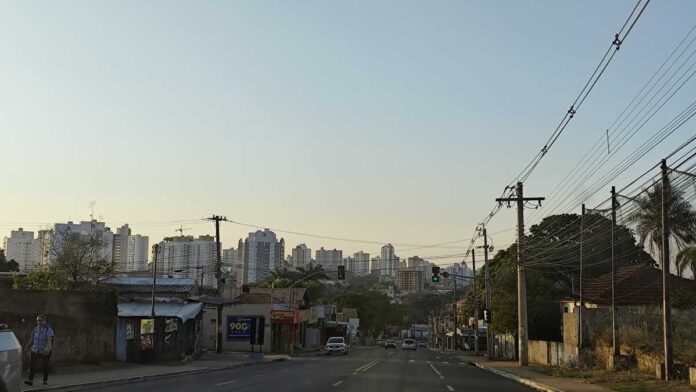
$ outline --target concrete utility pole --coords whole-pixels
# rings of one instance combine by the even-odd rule
[[[517,263],[518,297],[518,323],[519,361],[519,366],[528,366],[528,333],[527,310],[526,285],[526,272],[522,260],[522,243],[524,236],[524,203],[528,201],[536,201],[540,204],[546,198],[540,197],[524,198],[523,193],[523,186],[522,182],[518,182],[516,186],[515,197],[507,198],[497,198],[496,201],[500,203],[507,202],[516,202],[517,208],[517,224],[518,228],[517,243]]]
[[[217,296],[220,301],[223,294],[221,264],[221,252],[220,231],[219,227],[220,221],[227,221],[226,217],[214,215],[207,219],[215,222],[216,234],[216,261],[215,276],[217,284]],[[216,306],[217,310],[217,314],[216,325],[217,329],[216,340],[216,353],[222,353],[222,304],[218,303]]]
[[[155,318],[155,297],[156,287],[157,265],[157,261],[159,250],[159,244],[155,244],[154,247],[153,268],[153,272],[152,276],[153,278],[151,298],[151,317]]]
[[[662,181],[661,210],[662,216],[662,228],[661,237],[662,257],[663,303],[663,333],[665,372],[665,380],[669,380],[673,370],[673,347],[672,334],[671,311],[671,305],[669,289],[670,263],[670,254],[669,239],[670,235],[669,206],[671,192],[668,174],[668,169],[665,158],[661,161]]]
[[[613,350],[614,360],[620,355],[620,347],[618,325],[617,321],[616,300],[616,253],[615,238],[616,216],[616,211],[618,207],[617,196],[614,185],[611,189],[611,268],[612,274],[611,281],[612,303],[611,307],[612,313]]]
[[[475,338],[474,344],[474,348],[475,356],[478,356],[479,352],[478,332],[478,305],[476,285],[476,270],[475,251],[473,248],[471,251],[472,258],[473,272],[473,284],[474,310],[474,340]]]
[[[586,209],[584,202],[582,206],[580,222],[580,249],[579,272],[579,302],[580,304],[578,312],[578,341],[577,343],[578,349],[581,349],[583,344],[583,326],[582,317],[584,309],[583,290],[583,280],[584,270],[583,266],[584,228],[584,221]]]
[[[454,287],[453,294],[453,317],[454,315],[453,322],[454,330],[453,334],[453,338],[454,344],[453,342],[454,351],[457,351],[458,347],[457,326],[457,314],[456,293],[456,279],[452,278],[453,283]]]
[[[485,277],[484,275],[485,283],[485,295],[486,299],[485,301],[487,310],[489,315],[491,314],[491,297],[490,276],[489,272],[490,268],[488,259],[489,255],[488,253],[489,251],[487,237],[487,231],[485,227],[483,228],[484,246],[484,259]],[[491,341],[490,325],[487,325],[487,358],[492,360],[493,356],[493,345]]]

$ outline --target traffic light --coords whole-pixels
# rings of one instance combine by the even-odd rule
[[[338,266],[338,280],[345,280],[345,266]]]
[[[484,309],[483,312],[483,319],[486,324],[489,324],[491,321],[491,314],[490,310],[486,309]]]
[[[433,283],[439,283],[440,281],[440,275],[439,277],[440,271],[440,267],[438,266],[432,266],[432,279],[431,279]]]

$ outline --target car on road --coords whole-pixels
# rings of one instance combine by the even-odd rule
[[[397,346],[395,341],[393,340],[387,340],[385,343],[384,348],[385,346],[385,350],[391,348],[396,350]]]
[[[419,341],[418,344],[419,347],[426,347],[426,341]]]
[[[409,350],[417,351],[417,343],[415,340],[411,339],[404,339],[402,343],[402,351]]]
[[[326,355],[330,355],[334,353],[339,353],[343,355],[348,355],[348,347],[345,341],[345,337],[330,337],[327,341],[325,348]]]
[[[14,333],[4,324],[0,324],[0,392],[19,392],[22,376],[22,348]]]

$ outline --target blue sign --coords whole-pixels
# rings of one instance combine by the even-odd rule
[[[227,341],[249,341],[250,337],[250,330],[252,321],[259,316],[227,316]]]

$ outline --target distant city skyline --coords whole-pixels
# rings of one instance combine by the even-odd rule
[[[89,201],[96,201],[94,216],[114,230],[126,223],[153,243],[174,234],[181,223],[194,236],[215,234],[211,222],[199,220],[214,213],[238,221],[272,229],[292,247],[304,242],[312,249],[342,249],[347,256],[358,251],[380,256],[382,244],[391,243],[401,258],[453,255],[430,260],[442,265],[460,261],[477,224],[489,213],[503,189],[542,148],[635,5],[634,0],[571,2],[428,2],[404,0],[395,7],[393,2],[190,2],[153,0],[137,7],[119,2],[78,2],[80,7],[59,2],[4,2],[0,8],[0,35],[8,37],[0,54],[0,73],[6,76],[0,94],[0,138],[6,170],[0,200],[0,237],[20,227],[37,233],[41,224],[89,219]],[[651,2],[578,113],[524,185],[529,195],[548,196],[614,121],[692,27],[696,1]],[[591,178],[596,181],[686,107],[694,97],[694,78],[620,148],[611,145],[612,157]],[[621,188],[693,134],[693,119],[611,183]],[[505,249],[514,239],[515,211],[503,208],[488,226],[491,235],[496,249]],[[228,248],[256,228],[226,223],[222,227],[222,243]],[[608,186],[589,197],[589,208],[608,197]],[[527,229],[550,211],[547,204],[536,214],[529,213]],[[326,236],[319,238],[296,235],[276,229]],[[589,182],[581,182],[578,195],[590,190]],[[363,239],[370,243],[339,241],[331,238]],[[460,240],[441,247],[422,247]]]

